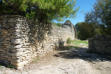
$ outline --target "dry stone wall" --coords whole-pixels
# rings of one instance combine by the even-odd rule
[[[111,36],[96,36],[90,39],[89,40],[89,51],[91,52],[103,54],[107,54],[111,55]]]
[[[0,16],[0,61],[2,61],[6,63],[9,63],[13,65],[18,69],[22,69],[24,66],[33,61],[33,59],[37,56],[43,56],[51,51],[53,51],[54,48],[59,46],[59,42],[61,41],[66,42],[67,38],[71,38],[73,40],[75,38],[75,34],[74,29],[71,28],[73,27],[67,26],[66,28],[54,26],[51,26],[50,32],[49,29],[50,24],[49,26],[48,24],[44,26],[45,25],[36,24],[37,28],[33,31],[33,30],[35,27],[35,26],[31,28],[31,26],[36,25],[32,23],[31,23],[25,18],[21,16],[15,15],[3,15],[5,16]]]
[[[29,30],[29,28],[25,18],[20,16],[0,16],[0,60],[3,60],[5,63],[5,61],[10,63],[17,67],[17,68],[21,68],[26,64],[30,62],[32,58],[36,56],[35,49],[32,47],[30,45],[28,36],[30,28]]]

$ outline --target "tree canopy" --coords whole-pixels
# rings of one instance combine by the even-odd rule
[[[98,25],[99,27],[100,25],[102,30],[103,28],[103,32],[108,34],[111,35],[111,0],[97,0],[97,2],[94,7],[93,10],[94,11],[90,11],[92,12],[86,14],[86,22],[90,23],[94,23]]]
[[[74,8],[75,6],[76,1],[74,0],[1,0],[0,3],[0,15],[7,14],[19,14],[25,16],[29,18],[33,18],[36,19],[41,22],[48,21],[50,21],[54,19],[60,20],[59,19],[71,17],[75,16],[75,14],[78,8]]]
[[[96,34],[95,31],[95,26],[96,28],[95,24],[89,23],[91,24],[84,22],[79,22],[81,23],[77,23],[75,26],[75,27],[77,31],[77,35],[78,39],[85,40],[92,37]]]

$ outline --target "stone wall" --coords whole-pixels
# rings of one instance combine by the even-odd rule
[[[71,38],[73,40],[75,38],[75,34],[74,29],[71,28],[73,27],[68,26],[64,28],[62,27],[52,26],[49,24],[44,24],[46,25],[40,24],[39,24],[31,22],[25,18],[21,16],[15,15],[10,16],[8,15],[3,15],[5,16],[0,16],[0,60],[4,62],[9,63],[13,65],[18,69],[21,69],[26,65],[31,62],[37,56],[43,56],[47,53],[48,53],[54,49],[55,47],[59,46],[59,42],[61,41],[66,42],[67,38]]]
[[[109,36],[96,36],[90,39],[89,40],[89,52],[91,52],[103,54],[107,54],[111,55],[111,37]]]
[[[20,16],[0,16],[0,60],[2,60],[8,62],[12,64],[18,68],[25,66],[23,65],[28,63],[32,61],[30,60],[36,56],[36,52],[35,48],[34,48],[30,45],[28,36],[30,28],[29,30],[29,28],[25,18]]]

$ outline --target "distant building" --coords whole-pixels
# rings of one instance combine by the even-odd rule
[[[64,28],[66,28],[70,29],[73,34],[74,40],[76,37],[76,30],[74,26],[71,22],[70,20],[66,20],[64,24],[62,24],[63,29]]]

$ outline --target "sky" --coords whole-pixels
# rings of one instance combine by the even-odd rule
[[[64,20],[70,20],[74,25],[79,22],[84,22],[85,18],[85,14],[88,12],[90,12],[93,8],[94,3],[95,5],[96,0],[76,0],[76,7],[79,7],[79,11],[77,12],[76,17],[72,18],[64,19],[63,23],[64,22],[66,21]]]

